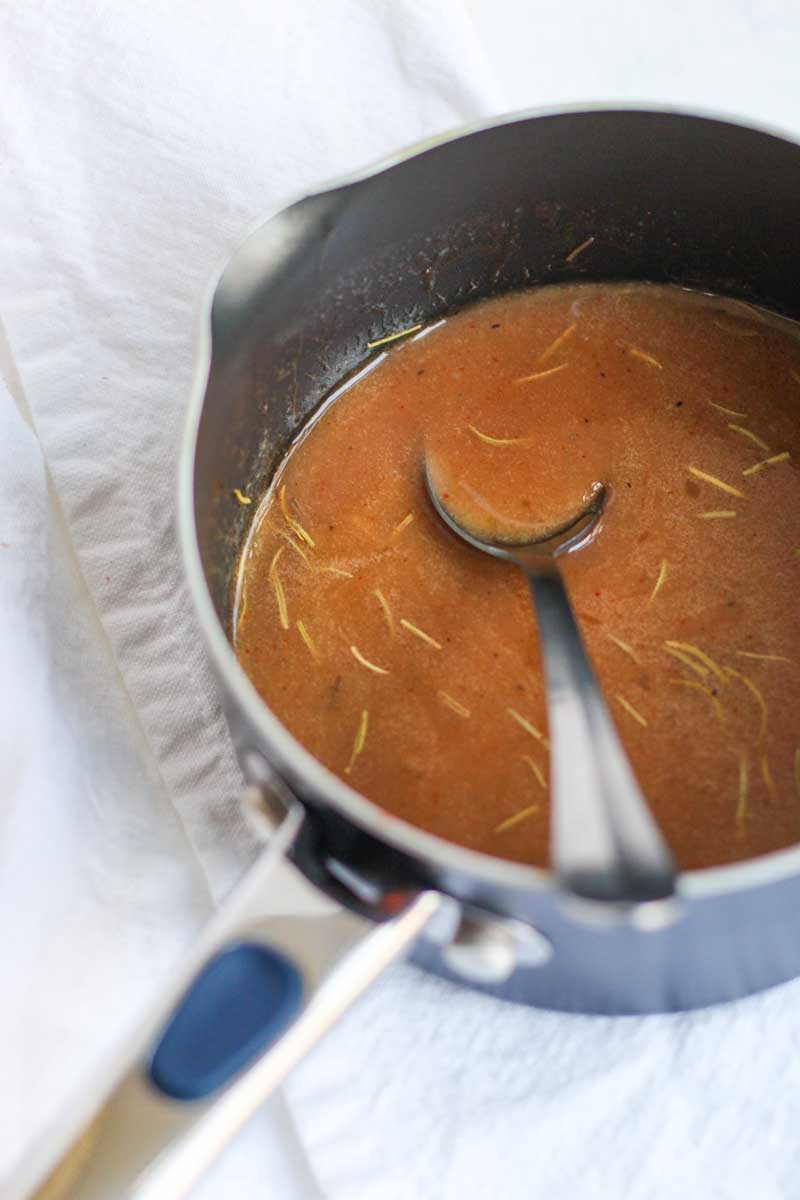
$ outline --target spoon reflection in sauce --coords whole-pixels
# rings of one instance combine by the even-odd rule
[[[425,484],[434,509],[449,529],[473,548],[520,567],[527,579],[538,623],[546,689],[550,738],[551,790],[551,862],[563,891],[577,899],[616,905],[623,909],[671,897],[675,890],[675,864],[636,781],[589,660],[568,597],[558,562],[560,556],[575,552],[594,538],[600,527],[608,489],[602,484],[593,484],[582,507],[562,523],[546,528],[514,529],[514,537],[505,540],[495,525],[493,535],[476,532],[451,508],[450,494],[438,487],[436,462],[428,457],[425,466]]]

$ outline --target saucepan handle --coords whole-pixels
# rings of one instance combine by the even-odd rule
[[[184,1194],[293,1067],[392,960],[406,953],[445,900],[435,892],[418,893],[399,901],[397,914],[379,923],[340,908],[331,915],[273,918],[263,916],[265,886],[272,871],[298,833],[305,816],[298,805],[223,907],[158,1010],[123,1057],[106,1093],[65,1146],[52,1147],[35,1156],[41,1163],[35,1180],[18,1194],[44,1200],[174,1200]]]

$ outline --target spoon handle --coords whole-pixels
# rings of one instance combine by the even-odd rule
[[[556,561],[538,559],[533,563],[520,564],[526,573],[538,621],[541,649],[547,685],[551,773],[551,849],[553,865],[563,890],[584,900],[631,904],[667,898],[675,891],[675,863],[654,821],[628,761],[589,660]]]

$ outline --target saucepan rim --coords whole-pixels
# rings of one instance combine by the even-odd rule
[[[179,540],[186,579],[208,652],[229,694],[279,764],[291,764],[292,771],[348,821],[403,854],[433,864],[440,870],[474,877],[502,888],[544,892],[552,887],[553,877],[549,870],[505,860],[456,845],[388,813],[330,772],[290,734],[261,698],[238,662],[214,607],[201,560],[194,511],[194,474],[197,439],[213,357],[211,313],[217,288],[224,272],[268,220],[258,219],[209,282],[201,306],[192,381],[180,453],[177,503]],[[662,105],[589,103],[522,110],[456,128],[440,136],[425,139],[352,174],[335,179],[311,194],[316,198],[363,184],[377,175],[452,141],[514,123],[570,115],[626,115],[639,113],[726,124],[782,140],[800,149],[800,140],[788,131],[730,114],[701,109],[685,110]],[[726,865],[680,872],[678,889],[688,898],[721,895],[777,882],[800,873],[800,844],[756,858]],[[274,212],[273,217],[310,197],[305,193]]]

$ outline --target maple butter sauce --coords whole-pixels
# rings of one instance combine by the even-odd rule
[[[432,511],[421,474],[426,451],[445,470],[451,494],[494,534],[564,522],[598,481],[608,488],[601,528],[592,543],[562,561],[566,582],[595,668],[640,784],[682,868],[695,868],[754,856],[800,841],[800,493],[797,473],[800,402],[800,342],[794,325],[742,304],[666,286],[585,284],[543,288],[482,302],[433,327],[378,349],[375,368],[352,382],[297,442],[256,515],[242,558],[236,603],[235,647],[245,670],[274,713],[316,758],[382,808],[453,842],[508,859],[544,866],[548,857],[548,744],[542,672],[531,605],[522,573],[461,544]]]

